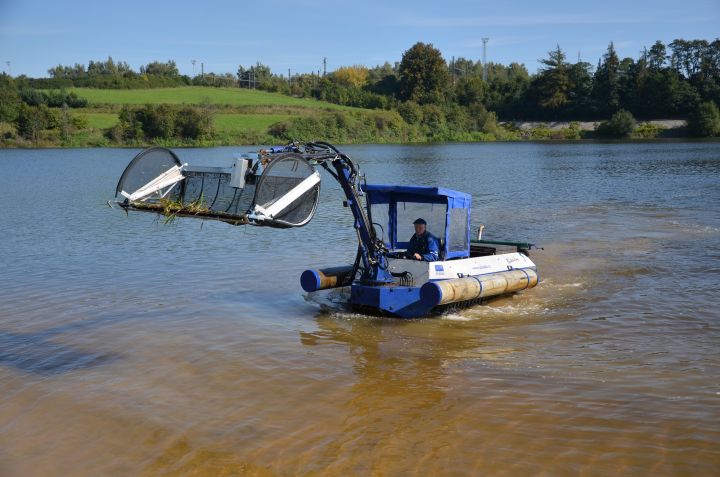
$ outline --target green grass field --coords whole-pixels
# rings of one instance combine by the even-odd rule
[[[301,99],[264,91],[233,88],[190,87],[178,87],[141,90],[122,90],[79,88],[71,88],[77,95],[87,99],[89,103],[87,108],[72,113],[87,120],[88,132],[94,134],[93,139],[102,140],[102,131],[117,125],[119,108],[115,105],[174,104],[198,105],[209,104],[216,107],[212,108],[216,133],[215,143],[230,144],[246,143],[251,144],[263,143],[272,139],[268,134],[268,129],[272,124],[297,117],[314,116],[326,114],[328,110],[365,111],[360,109],[341,106],[312,99]]]
[[[246,106],[286,106],[316,109],[326,108],[335,109],[353,109],[346,107],[307,98],[296,98],[276,93],[236,88],[218,88],[193,86],[187,87],[148,89],[124,90],[79,88],[70,89],[79,96],[87,99],[92,104],[200,104],[207,103],[215,105]]]

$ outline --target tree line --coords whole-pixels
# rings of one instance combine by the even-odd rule
[[[539,60],[541,67],[532,75],[523,64],[483,63],[460,57],[449,61],[431,44],[417,43],[404,52],[400,61],[371,67],[360,65],[342,67],[326,75],[315,73],[284,76],[259,63],[239,67],[235,74],[205,73],[192,78],[180,74],[175,61],[152,62],[135,71],[124,61],[90,61],[87,65],[57,66],[48,70],[50,78],[0,77],[0,122],[13,123],[22,135],[34,137],[39,126],[61,123],[53,118],[53,108],[75,108],[87,106],[85,101],[67,87],[140,88],[195,85],[252,88],[299,97],[310,97],[342,105],[394,112],[395,116],[377,116],[373,121],[394,126],[380,131],[393,129],[398,117],[405,125],[400,128],[414,139],[441,140],[462,140],[486,137],[506,138],[505,130],[498,127],[498,121],[528,120],[551,121],[604,120],[596,131],[599,136],[624,137],[636,131],[637,120],[687,118],[690,133],[700,136],[720,136],[720,38],[713,41],[677,39],[667,45],[659,41],[641,51],[637,58],[619,58],[612,42],[595,66],[580,60],[572,64],[559,45]],[[126,109],[121,116],[120,126],[107,134],[114,139],[206,138],[212,135],[212,127],[203,111],[180,111],[175,108]],[[316,129],[328,134],[356,123],[366,134],[366,122],[329,119],[326,124],[316,118],[297,118],[283,124],[276,124],[269,132],[278,138],[289,138]],[[576,129],[564,132],[566,138],[582,137]],[[189,127],[181,118],[186,114],[196,119]],[[657,132],[646,129],[641,137],[652,137]],[[166,125],[151,125],[155,120]]]
[[[666,46],[660,40],[641,52],[637,59],[619,57],[612,42],[595,67],[584,60],[571,63],[559,45],[540,60],[541,68],[534,74],[530,74],[524,65],[516,63],[505,65],[494,63],[483,64],[461,57],[448,62],[432,45],[417,43],[404,53],[401,62],[368,68],[361,66],[344,67],[324,77],[313,74],[296,76],[290,81],[271,73],[269,68],[260,64],[239,70],[239,87],[251,87],[254,76],[256,88],[299,96],[309,96],[344,105],[370,108],[397,109],[400,103],[409,102],[442,106],[457,105],[465,107],[480,105],[497,113],[503,120],[587,120],[606,119],[619,110],[627,110],[640,119],[685,118],[702,103],[710,101],[720,105],[720,41],[692,40],[677,39]]]
[[[667,45],[659,41],[641,51],[637,58],[619,58],[612,42],[595,66],[583,60],[571,63],[559,45],[539,60],[541,67],[535,74],[530,74],[524,64],[487,64],[460,57],[449,62],[430,44],[416,43],[403,54],[401,61],[372,67],[358,66],[342,67],[326,75],[315,73],[294,75],[290,78],[276,73],[261,63],[239,67],[236,73],[208,73],[192,77],[180,74],[175,61],[149,63],[136,72],[126,63],[109,58],[105,61],[90,61],[87,65],[57,66],[48,70],[50,78],[16,78],[19,82],[36,89],[71,87],[124,88],[159,87],[193,85],[252,88],[302,97],[313,97],[338,104],[374,109],[396,109],[400,103],[408,101],[424,104],[469,106],[479,104],[508,120],[584,120],[605,119],[622,108],[640,119],[684,118],[702,102],[711,101],[720,105],[720,38],[713,41],[677,39]]]
[[[343,67],[325,76],[313,73],[286,78],[272,73],[269,67],[259,64],[238,70],[239,87],[252,87],[303,97],[311,97],[339,104],[374,109],[396,109],[408,124],[422,123],[442,135],[444,127],[456,132],[494,132],[497,120],[538,120],[542,121],[605,120],[596,131],[603,137],[625,137],[635,130],[637,120],[688,118],[690,133],[705,136],[720,135],[720,119],[717,106],[720,102],[720,38],[713,41],[676,39],[667,46],[658,40],[649,49],[644,48],[637,59],[619,57],[612,41],[595,67],[581,60],[571,64],[559,45],[540,60],[541,68],[531,75],[523,64],[515,63],[505,65],[494,63],[483,64],[464,58],[452,59],[449,63],[432,44],[417,43],[404,53],[400,62],[368,68],[364,66]]]

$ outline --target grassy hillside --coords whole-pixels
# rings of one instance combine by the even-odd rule
[[[200,87],[183,87],[134,90],[124,90],[77,88],[70,89],[79,96],[88,100],[88,107],[73,113],[87,120],[87,126],[97,131],[109,128],[118,122],[117,108],[122,105],[173,104],[208,105],[217,108],[214,117],[215,127],[222,142],[247,141],[265,134],[272,124],[298,117],[307,117],[328,114],[332,111],[364,111],[358,109],[310,99],[295,98],[279,94],[247,89]]]
[[[237,106],[287,106],[314,109],[348,110],[352,108],[306,98],[296,98],[276,93],[236,88],[218,88],[193,86],[187,87],[127,90],[76,88],[70,90],[89,101],[90,105],[113,104],[203,104]]]

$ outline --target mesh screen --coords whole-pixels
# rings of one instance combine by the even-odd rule
[[[252,184],[247,183],[244,189],[230,187],[231,174],[218,172],[206,172],[183,170],[184,179],[176,184],[164,188],[150,195],[131,202],[132,207],[138,209],[225,219],[243,219],[251,204],[254,188]],[[116,198],[121,190],[131,194],[173,167],[182,164],[172,151],[159,147],[145,150],[136,156],[126,169],[117,185]]]
[[[301,156],[297,154],[286,154],[273,159],[265,169],[257,184],[254,199],[254,203],[266,208],[270,206],[315,172],[314,168]],[[313,217],[319,197],[320,182],[295,200],[271,221],[270,225],[285,226],[298,226],[306,224]]]
[[[237,189],[229,185],[231,175],[226,173],[213,173],[185,171],[184,191],[182,202],[184,206],[206,211],[224,213],[234,215],[244,215],[249,207],[249,201],[246,197],[252,197],[251,185],[246,185],[246,189]]]
[[[116,190],[116,196],[122,191],[129,193],[134,192],[174,166],[180,166],[181,162],[173,152],[167,149],[159,147],[155,147],[143,151],[134,158],[125,170],[118,183]]]
[[[160,212],[214,218],[229,221],[245,218],[255,203],[267,208],[316,171],[300,154],[288,154],[273,158],[265,168],[256,185],[251,180],[241,189],[230,186],[231,173],[186,169],[182,171],[184,179],[151,194],[129,202],[132,208]],[[116,198],[122,191],[132,194],[175,166],[182,164],[172,151],[159,147],[146,150],[137,155],[123,173],[116,190]],[[312,219],[319,199],[320,184],[318,183],[286,207],[272,219],[257,224],[277,227],[288,227],[304,225]]]

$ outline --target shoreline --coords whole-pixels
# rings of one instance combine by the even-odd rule
[[[634,144],[641,143],[645,144],[660,143],[715,143],[720,142],[720,137],[701,138],[690,136],[675,136],[673,137],[638,138],[611,139],[605,138],[561,139],[504,139],[477,141],[436,141],[414,142],[352,142],[338,143],[343,146],[382,145],[399,145],[424,146],[462,144],[518,144],[522,143],[533,144],[580,144],[584,143],[611,144]],[[56,149],[60,150],[71,149],[143,149],[153,147],[163,147],[177,149],[206,149],[224,147],[240,147],[263,146],[274,144],[283,144],[287,141],[275,141],[266,143],[215,143],[211,144],[157,143],[129,144],[83,145],[70,145],[64,146],[56,144],[41,145],[35,144],[6,146],[0,144],[0,150],[45,150]]]
[[[350,134],[341,134],[337,137],[327,137],[321,129],[310,137],[306,137],[310,131],[303,131],[299,138],[294,136],[292,140],[313,140],[317,138],[325,138],[339,144],[351,145],[370,144],[402,144],[423,145],[465,143],[469,144],[484,143],[525,143],[639,142],[713,141],[720,138],[698,138],[688,134],[687,121],[683,119],[665,119],[659,120],[638,121],[635,131],[629,136],[622,138],[603,137],[597,132],[598,121],[499,121],[495,133],[471,132],[452,132],[435,140],[406,131],[385,136],[381,134],[350,138]],[[252,128],[231,133],[224,131],[217,132],[214,138],[197,140],[173,138],[152,141],[116,142],[107,137],[107,130],[95,127],[74,132],[64,140],[56,134],[46,135],[36,140],[6,137],[0,140],[0,149],[77,149],[100,148],[144,148],[156,146],[172,148],[202,148],[252,146],[260,144],[284,144],[291,141],[292,132],[287,132],[279,137],[267,131]]]

